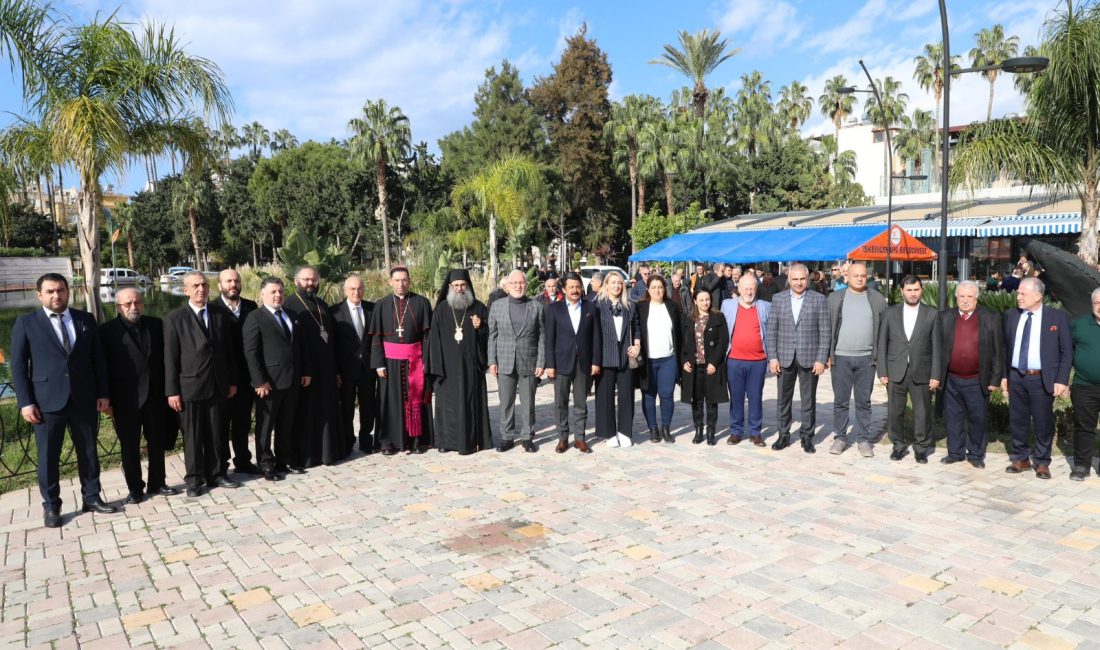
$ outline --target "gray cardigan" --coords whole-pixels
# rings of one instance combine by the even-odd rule
[[[866,291],[873,318],[872,329],[873,339],[871,361],[874,366],[878,357],[878,334],[881,323],[882,315],[887,306],[885,297],[874,289],[868,287]],[[832,359],[835,355],[835,350],[842,319],[842,309],[844,297],[848,288],[833,292],[828,297],[828,305],[832,336],[829,347],[829,358]]]

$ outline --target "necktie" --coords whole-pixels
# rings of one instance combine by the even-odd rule
[[[1018,365],[1018,370],[1025,373],[1029,370],[1028,359],[1029,355],[1030,337],[1032,312],[1028,311],[1026,315],[1027,317],[1023,329],[1020,346],[1020,351]]]
[[[286,323],[283,318],[283,310],[277,309],[275,312],[275,316],[283,331],[287,339],[289,340],[293,337],[291,331]]]
[[[209,330],[206,319],[206,309],[202,307],[197,313],[198,320],[200,325],[205,333],[209,334]]]
[[[71,354],[72,348],[71,339],[70,341],[69,333],[61,314],[53,313],[50,317],[57,319],[60,328],[62,345],[67,356]]]
[[[361,340],[363,336],[364,327],[361,314],[361,306],[353,306],[352,309],[354,316],[354,325],[358,336]]]

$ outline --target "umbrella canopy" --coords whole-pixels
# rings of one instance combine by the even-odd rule
[[[888,248],[892,261],[929,261],[937,259],[937,254],[896,224],[889,231],[885,230],[847,254],[849,259],[867,261],[876,261],[885,260]]]
[[[1041,278],[1057,300],[1061,302],[1066,311],[1073,317],[1091,312],[1091,292],[1100,285],[1100,272],[1090,267],[1077,256],[1037,240],[1027,240],[1024,245],[1025,250],[1045,270]]]

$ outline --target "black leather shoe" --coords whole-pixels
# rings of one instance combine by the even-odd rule
[[[267,470],[263,472],[263,478],[268,481],[277,481],[282,479],[280,474],[273,470]]]
[[[306,470],[299,466],[288,466],[287,471],[289,473],[297,475],[302,475],[306,474]]]
[[[669,426],[663,426],[660,430],[661,439],[667,443],[675,443],[675,439],[671,435]]]
[[[55,509],[48,509],[44,511],[43,525],[47,528],[59,528],[63,524],[59,510]]]
[[[127,496],[125,500],[125,504],[130,505],[136,505],[142,503],[145,499],[145,495],[140,492],[130,492]]]
[[[116,514],[119,510],[118,506],[105,503],[100,499],[97,499],[89,501],[84,501],[82,507],[82,512],[94,512],[104,514]]]
[[[890,455],[890,459],[893,461],[899,461],[903,459],[908,453],[908,449],[904,448],[895,448]]]
[[[511,440],[502,441],[497,447],[496,451],[501,453],[509,451],[515,447],[515,442]]]
[[[922,464],[928,464],[928,456],[926,452],[915,451],[914,456],[917,463]]]
[[[529,440],[523,440],[521,443],[524,452],[529,453],[534,453],[538,451],[538,447],[533,441]]]
[[[813,441],[812,437],[806,436],[808,437],[801,437],[801,446],[805,453],[812,454],[816,454],[816,448]]]
[[[704,440],[704,431],[703,427],[696,427],[696,431],[692,441],[693,444],[701,444]]]
[[[1069,478],[1075,481],[1083,481],[1087,479],[1090,473],[1090,469],[1088,466],[1076,465],[1071,472]]]
[[[953,464],[958,463],[963,461],[965,459],[948,456],[945,456],[939,461],[943,464]]]
[[[975,468],[980,469],[984,469],[985,465],[984,460],[979,459],[975,460],[969,460],[968,462]]]
[[[203,487],[199,486],[188,486],[186,489],[186,496],[190,498],[195,498],[201,496],[204,492]]]
[[[778,451],[784,449],[790,445],[790,434],[788,433],[784,434],[780,433],[777,437],[776,441],[772,444],[771,448]]]
[[[242,465],[235,465],[234,469],[234,473],[253,475],[260,475],[263,473],[261,469],[253,463],[250,462]]]
[[[649,429],[650,438],[650,442],[657,443],[661,442],[661,438],[659,430],[656,428]]]
[[[154,490],[153,489],[147,490],[147,495],[151,497],[156,495],[163,496],[173,496],[179,494],[179,490],[169,486],[162,486]]]
[[[214,484],[218,487],[225,488],[237,488],[241,487],[241,483],[224,476],[221,476],[214,480]]]

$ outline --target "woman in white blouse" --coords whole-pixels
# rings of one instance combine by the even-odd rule
[[[598,301],[602,339],[601,349],[602,355],[601,371],[596,379],[596,435],[608,439],[608,445],[614,447],[630,447],[633,443],[631,438],[634,409],[634,371],[630,366],[630,361],[637,358],[641,352],[639,317],[635,303],[630,300],[626,292],[624,279],[620,273],[612,272],[607,275],[600,291]]]
[[[638,373],[639,382],[643,395],[642,409],[648,425],[651,442],[676,442],[670,432],[674,409],[674,392],[679,376],[679,360],[682,341],[682,316],[675,300],[669,298],[667,284],[661,275],[652,275],[647,282],[647,294],[637,302],[644,362],[640,365]],[[660,411],[658,419],[657,404],[658,395],[660,399]]]

